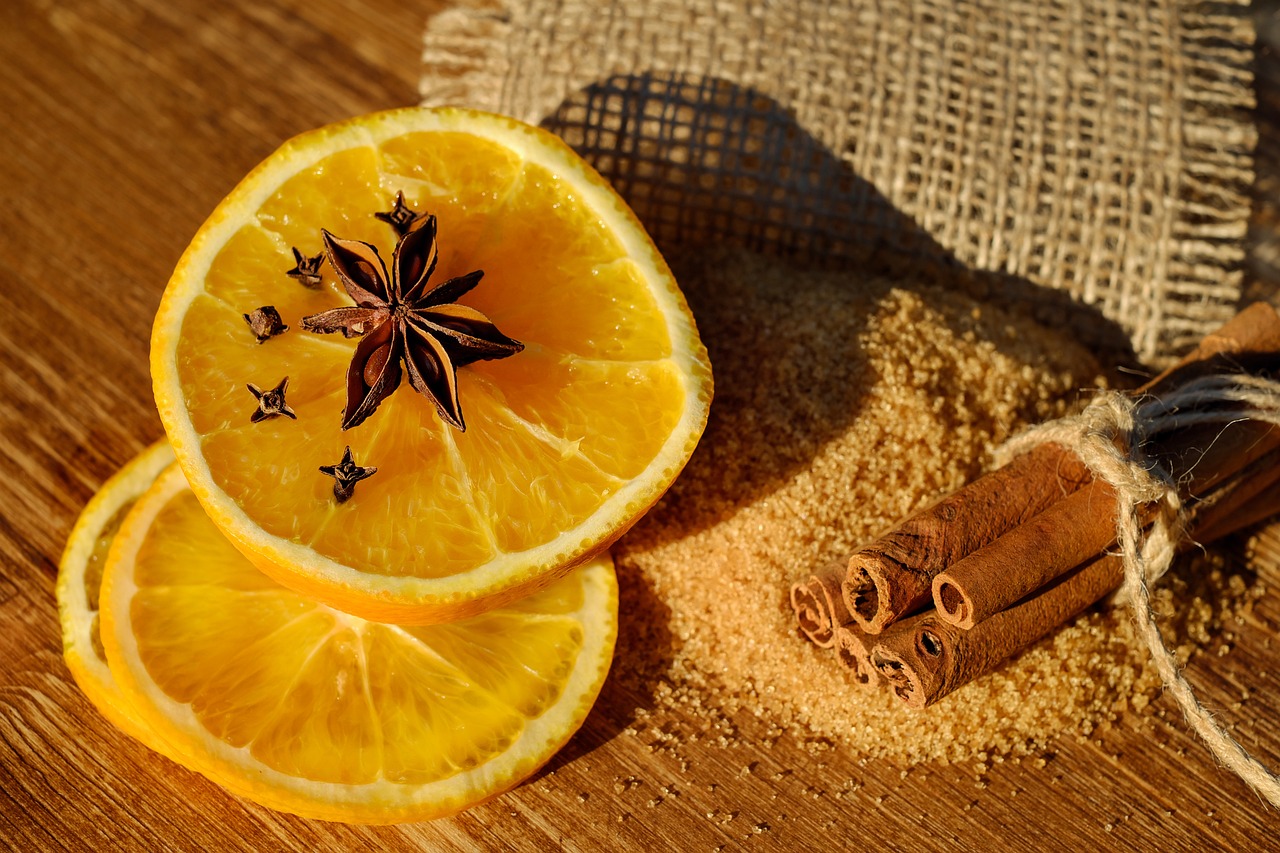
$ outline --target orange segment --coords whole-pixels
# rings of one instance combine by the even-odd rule
[[[179,375],[189,390],[186,401],[194,426],[203,434],[244,426],[258,405],[246,386],[250,382],[263,389],[274,387],[285,375],[290,378],[286,399],[291,407],[300,411],[314,403],[317,414],[339,412],[345,401],[345,372],[351,357],[348,348],[316,336],[284,333],[259,345],[242,317],[239,328],[234,323],[238,313],[218,300],[203,295],[194,300],[184,321],[177,357]],[[232,376],[222,367],[229,362],[239,365],[239,376]]]
[[[297,499],[302,499],[326,508],[332,497],[332,481],[316,475],[320,464],[333,464],[340,460],[344,448],[339,440],[326,440],[328,434],[316,428],[315,418],[302,419],[306,410],[300,409],[298,421],[279,418],[212,433],[203,439],[203,453],[220,461],[217,482],[234,487],[244,511],[253,517],[266,533],[285,539],[307,541],[314,539],[329,515],[311,517],[297,513]],[[327,445],[328,452],[315,450],[315,445]],[[296,484],[296,488],[282,490],[281,484]]]
[[[206,710],[222,695],[236,695],[239,701],[289,681],[280,679],[293,673],[279,658],[294,653],[300,656],[295,662],[302,663],[309,647],[298,647],[298,642],[313,625],[291,625],[292,621],[304,617],[310,608],[295,595],[271,594],[253,596],[246,590],[231,590],[203,585],[199,587],[158,588],[143,586],[131,603],[130,622],[145,627],[137,636],[138,650],[155,677],[178,702],[190,703],[204,697],[196,711]],[[192,656],[217,663],[198,671],[189,665]],[[268,638],[260,628],[266,623],[282,633]],[[258,692],[243,687],[248,681],[257,685]],[[240,685],[235,693],[220,693],[236,684]]]
[[[521,358],[475,364],[475,373],[488,380],[514,414],[531,424],[538,424],[565,443],[570,444],[590,462],[613,477],[628,479],[642,474],[645,460],[660,451],[658,439],[674,430],[684,388],[679,376],[665,363],[641,366],[624,362],[591,361],[530,347]]]
[[[374,213],[390,209],[389,199],[381,186],[379,165],[376,152],[368,146],[355,146],[324,156],[287,178],[257,210],[257,218],[263,227],[277,234],[289,245],[296,246],[306,255],[314,255],[321,250],[320,228],[324,227],[346,238],[381,243],[385,238],[385,226],[374,217]]]
[[[430,212],[438,218],[441,232],[450,236],[441,246],[437,282],[475,270],[476,248],[495,226],[495,218],[520,176],[524,163],[516,152],[500,144],[469,133],[438,131],[434,132],[410,132],[386,139],[378,147],[384,189],[390,194],[402,189],[410,208]]]
[[[517,186],[503,206],[501,218],[474,252],[473,266],[485,270],[490,286],[476,290],[473,303],[520,340],[591,357],[634,359],[664,358],[671,354],[670,335],[651,286],[600,213],[586,205],[571,182],[534,163],[526,163]]]
[[[662,494],[687,460],[704,426],[711,395],[710,369],[690,313],[668,269],[629,210],[596,173],[554,136],[502,117],[458,109],[408,109],[366,116],[294,139],[260,166],[223,202],[198,233],[167,286],[152,334],[152,369],[158,409],[192,489],[217,526],[258,566],[279,581],[360,616],[404,623],[444,622],[515,600],[607,546]],[[501,361],[480,361],[458,368],[459,400],[468,431],[454,430],[406,380],[364,423],[342,431],[349,361],[363,338],[310,334],[300,326],[304,316],[353,304],[326,261],[321,290],[309,290],[283,274],[295,264],[290,246],[312,255],[320,250],[320,229],[372,244],[390,266],[397,233],[373,214],[388,211],[401,190],[410,208],[437,216],[440,261],[430,285],[479,269],[485,273],[478,286],[457,298],[465,317],[479,311],[526,347]],[[348,445],[357,465],[379,469],[339,505],[320,466],[336,464]],[[244,384],[269,389],[288,375],[287,402],[299,416],[247,423],[256,405]],[[263,305],[272,305],[291,329],[259,344],[241,316]]]
[[[519,603],[455,623],[416,628],[362,621],[269,581],[217,532],[188,488],[180,470],[174,465],[135,503],[110,552],[102,585],[102,631],[107,657],[126,702],[146,728],[164,739],[176,759],[236,793],[273,808],[321,819],[381,823],[426,819],[457,811],[514,785],[534,772],[579,728],[605,679],[616,634],[617,586],[607,554]]]
[[[538,717],[558,699],[571,662],[579,652],[583,639],[581,631],[557,619],[531,620],[520,610],[504,609],[487,613],[459,623],[404,630],[409,634],[421,637],[448,659],[459,662],[477,686],[526,717]],[[488,636],[511,636],[524,632],[527,641],[518,647],[504,650],[510,654],[500,657],[484,641]],[[546,649],[554,650],[552,654],[545,654]]]
[[[231,236],[213,260],[206,278],[205,292],[223,302],[235,313],[244,314],[264,305],[280,308],[285,305],[289,316],[282,316],[283,322],[294,329],[302,316],[326,310],[342,292],[335,276],[326,269],[323,286],[314,290],[303,287],[287,274],[296,264],[291,245],[282,237],[255,223],[248,223]],[[319,238],[316,234],[306,245],[298,247],[309,257],[319,252]]]
[[[518,340],[586,357],[619,360],[648,360],[668,358],[672,353],[669,332],[641,275],[630,261],[623,259],[592,266],[581,265],[564,272],[533,270],[545,276],[536,287],[515,289],[499,287],[478,288],[471,302]],[[486,268],[486,281],[504,281],[500,274],[505,265],[495,253]]]
[[[460,464],[450,428],[442,423],[431,404],[420,396],[399,393],[386,400],[375,419],[351,432],[354,447],[363,449],[356,460],[377,460],[379,472],[359,485],[359,498],[333,510],[308,543],[320,554],[349,560],[358,541],[364,549],[355,557],[374,571],[410,577],[448,577],[489,561],[496,554],[489,513],[467,470]],[[353,440],[371,433],[370,437],[357,446]],[[433,472],[429,478],[422,475],[424,469]]]
[[[523,731],[525,717],[509,704],[498,700],[468,677],[459,677],[461,671],[445,658],[438,660],[422,653],[424,648],[407,635],[379,628],[368,635],[371,659],[386,662],[370,685],[377,706],[407,709],[408,713],[390,715],[382,721],[385,740],[394,746],[384,751],[385,772],[388,777],[409,784],[431,783],[481,766],[495,755],[509,749]],[[430,738],[416,736],[416,730],[424,719],[430,727]]]
[[[485,395],[472,394],[469,415],[475,427],[454,438],[463,466],[467,469],[475,493],[487,496],[485,506],[500,549],[508,553],[529,550],[545,542],[553,541],[560,531],[576,528],[596,510],[601,499],[619,491],[624,482],[598,469],[579,453],[574,443],[539,434],[511,416],[510,410]]]
[[[411,201],[431,202],[471,213],[492,213],[503,203],[520,174],[524,164],[520,154],[497,141],[488,140],[471,133],[438,130],[429,132],[406,132],[384,139],[378,146],[383,176],[409,178],[419,183]]]
[[[288,650],[271,668],[290,677],[281,681],[273,671],[261,680],[271,700],[257,707],[232,707],[239,716],[263,720],[249,750],[255,760],[281,773],[313,781],[338,785],[365,785],[377,781],[381,767],[379,722],[373,711],[367,684],[361,636],[353,630],[331,629],[317,639],[304,638],[303,655]]]

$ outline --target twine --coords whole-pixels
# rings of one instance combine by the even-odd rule
[[[1081,414],[1040,425],[1011,439],[996,452],[999,464],[1041,442],[1056,442],[1076,452],[1094,476],[1113,486],[1117,497],[1117,541],[1123,561],[1124,581],[1115,602],[1126,603],[1167,691],[1172,695],[1193,729],[1200,735],[1216,758],[1275,806],[1280,807],[1280,778],[1247,752],[1198,700],[1160,633],[1151,601],[1151,588],[1168,569],[1185,532],[1185,516],[1174,476],[1155,462],[1143,449],[1156,437],[1196,424],[1229,424],[1247,419],[1280,425],[1280,382],[1242,374],[1206,376],[1192,381],[1159,398],[1136,399],[1117,391],[1100,392]],[[1148,532],[1143,536],[1143,514],[1148,506],[1156,510]]]

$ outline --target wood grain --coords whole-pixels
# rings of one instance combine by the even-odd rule
[[[79,509],[116,467],[162,433],[151,400],[146,358],[150,321],[168,273],[205,215],[247,170],[292,134],[349,115],[414,102],[422,24],[444,1],[340,0],[205,3],[197,0],[9,0],[0,6],[0,115],[5,116],[0,174],[0,472],[0,843],[13,850],[323,850],[428,849],[487,850],[791,850],[871,846],[874,831],[898,849],[1258,849],[1273,836],[1274,814],[1210,759],[1165,700],[1083,740],[1062,739],[1043,762],[900,767],[827,750],[812,752],[743,711],[733,720],[737,733],[726,747],[713,720],[652,715],[655,685],[611,681],[583,730],[539,777],[454,819],[413,826],[369,829],[305,821],[247,804],[142,748],[107,725],[79,694],[61,660],[53,587],[58,556]],[[1262,759],[1280,767],[1280,649],[1271,646],[1280,626],[1280,596],[1270,594],[1232,631],[1229,654],[1193,659],[1189,675],[1204,699]],[[1279,184],[1280,113],[1274,88],[1261,97],[1264,132],[1254,244],[1270,245],[1279,229],[1270,195]],[[1280,580],[1280,527],[1228,543],[1234,565],[1274,589]],[[1251,291],[1273,298],[1280,278],[1264,250],[1251,261]],[[1263,85],[1280,86],[1276,59],[1266,50],[1259,59]],[[1255,12],[1264,23],[1274,1]]]

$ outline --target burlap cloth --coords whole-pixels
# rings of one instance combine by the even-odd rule
[[[550,127],[577,148],[623,193],[666,253],[724,240],[813,264],[857,271],[876,267],[950,277],[987,298],[1027,304],[1049,322],[1073,324],[1088,341],[1106,346],[1122,337],[1139,359],[1158,364],[1181,352],[1236,312],[1256,134],[1250,122],[1253,30],[1245,4],[1126,0],[865,0],[630,0],[466,0],[429,21],[424,46],[423,104],[454,103],[497,111]]]

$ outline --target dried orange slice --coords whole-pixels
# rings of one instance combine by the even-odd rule
[[[367,116],[299,136],[267,159],[222,202],[192,241],[165,291],[152,336],[152,373],[161,418],[193,491],[218,526],[254,563],[280,582],[368,619],[423,624],[472,614],[529,593],[606,547],[655,502],[685,464],[703,430],[711,395],[711,369],[685,301],[662,258],[627,207],[597,174],[555,136],[506,118],[460,109],[406,109]],[[414,216],[393,204],[400,192],[409,211],[431,217],[437,244],[397,249]],[[387,397],[378,385],[393,372],[402,382]],[[395,334],[418,342],[410,359]]]
[[[108,661],[121,691],[145,725],[165,741],[174,759],[240,795],[272,808],[313,818],[364,823],[390,823],[446,816],[508,789],[536,771],[581,726],[603,683],[611,660],[617,625],[617,584],[607,552],[519,602],[453,623],[419,627],[366,622],[281,586],[261,573],[223,537],[198,504],[177,465],[172,467],[137,501],[115,538],[104,574],[101,602],[102,635]]]
[[[100,632],[99,601],[103,572],[109,549],[123,520],[136,501],[152,484],[160,472],[173,463],[173,454],[167,442],[161,440],[142,452],[107,481],[86,505],[73,528],[59,565],[56,593],[62,633],[64,659],[78,686],[99,712],[119,729],[154,748],[163,747],[140,720],[122,695],[108,666]]]

